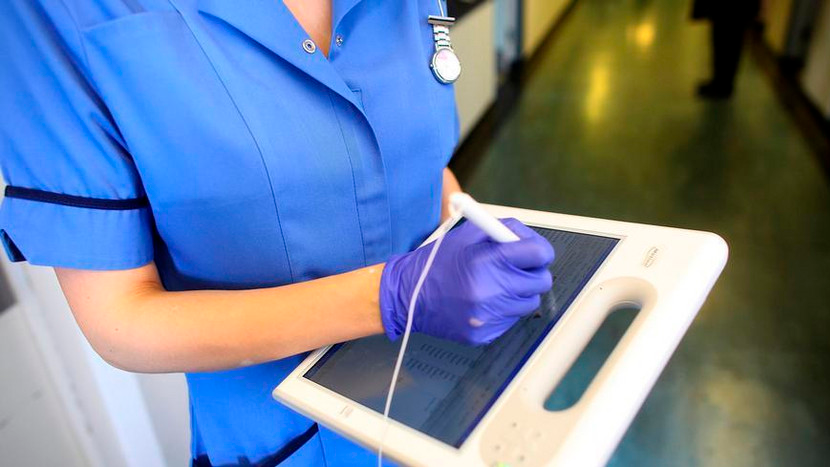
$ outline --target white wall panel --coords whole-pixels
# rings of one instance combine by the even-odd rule
[[[59,465],[69,467],[80,467],[90,464],[76,439],[70,422],[48,372],[19,306],[15,306],[0,315],[0,466],[36,466]]]

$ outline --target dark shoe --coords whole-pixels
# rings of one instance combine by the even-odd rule
[[[724,85],[711,81],[707,81],[707,82],[700,84],[697,89],[697,94],[700,98],[707,99],[727,99],[731,97],[733,90],[731,86]]]

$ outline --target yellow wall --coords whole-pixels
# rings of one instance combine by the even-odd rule
[[[830,2],[825,2],[823,9],[816,23],[802,78],[802,83],[806,93],[830,120]]]
[[[790,23],[792,6],[793,0],[765,0],[763,7],[762,18],[765,24],[764,37],[771,49],[777,54],[781,54],[784,50],[786,44],[788,29]]]
[[[549,31],[553,27],[569,5],[573,0],[523,0],[523,36],[522,53],[526,57],[532,54],[540,44]]]
[[[492,1],[485,1],[463,18],[451,29],[453,47],[458,54],[462,64],[462,73],[455,85],[455,91],[460,123],[461,139],[466,137],[495,99],[497,88],[496,54],[494,42],[494,6]]]

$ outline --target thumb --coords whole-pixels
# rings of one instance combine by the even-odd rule
[[[532,269],[545,268],[552,263],[555,257],[555,251],[548,241],[534,232],[534,236],[524,238],[518,241],[506,243],[498,244],[496,249],[508,263],[519,269],[528,270]]]

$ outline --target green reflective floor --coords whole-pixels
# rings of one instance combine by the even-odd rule
[[[580,0],[543,53],[511,117],[500,129],[475,170],[463,180],[466,189],[482,201],[560,212],[715,231],[728,239],[732,255],[724,274],[612,459],[611,465],[827,465],[830,454],[830,189],[815,156],[775,97],[767,79],[748,55],[743,62],[736,95],[731,102],[709,103],[694,99],[693,86],[708,74],[708,31],[705,25],[688,23],[688,2],[668,0]]]

